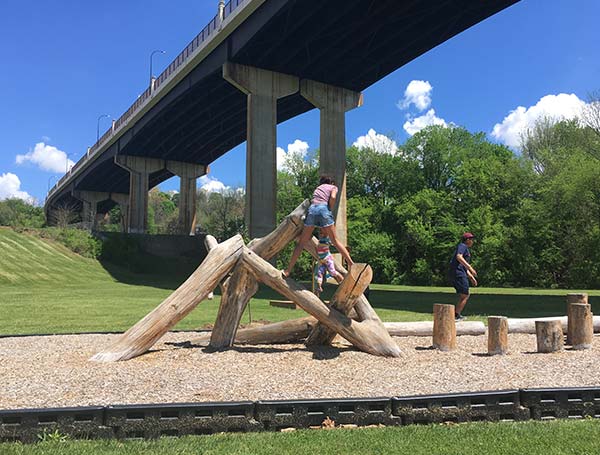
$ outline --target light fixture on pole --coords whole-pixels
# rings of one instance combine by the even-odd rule
[[[100,120],[103,118],[110,118],[111,116],[107,114],[103,114],[99,116],[97,120],[97,139],[96,144],[99,140],[100,124]]]
[[[150,55],[150,82],[151,86],[154,78],[153,73],[153,56],[158,53],[163,54],[167,53],[163,50],[154,50]]]

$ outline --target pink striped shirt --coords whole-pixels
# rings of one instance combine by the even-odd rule
[[[337,186],[330,184],[323,184],[318,186],[315,190],[313,195],[312,204],[328,204],[332,192]]]

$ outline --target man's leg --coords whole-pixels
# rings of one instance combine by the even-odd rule
[[[469,298],[469,294],[464,294],[460,293],[462,294],[458,294],[458,302],[455,309],[455,313],[458,315],[461,315],[462,311],[466,305]]]

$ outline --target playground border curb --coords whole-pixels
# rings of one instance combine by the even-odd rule
[[[277,431],[286,428],[300,429],[320,426],[328,417],[338,425],[380,425],[393,426],[450,422],[547,420],[566,419],[600,418],[600,387],[574,387],[570,388],[551,388],[523,389],[399,397],[320,399],[300,400],[151,404],[0,410],[0,442],[13,442],[34,443],[48,433],[57,432],[75,439],[152,439],[164,436],[200,435],[227,432]]]

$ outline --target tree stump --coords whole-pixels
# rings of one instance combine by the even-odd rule
[[[572,333],[570,325],[571,313],[571,304],[577,303],[588,304],[588,293],[570,293],[566,295],[567,307],[567,335],[566,344],[572,344]]]
[[[433,337],[433,347],[442,351],[449,351],[457,348],[456,335],[455,312],[455,306],[447,304],[434,304],[433,314],[434,312]]]
[[[506,317],[500,316],[490,316],[488,319],[488,355],[505,355],[508,351],[508,321]]]
[[[562,325],[560,320],[553,320],[549,321],[536,321],[537,348],[539,353],[549,353],[559,351],[563,349],[563,334]]]
[[[593,319],[591,309],[591,305],[582,303],[571,303],[570,306],[569,327],[571,330],[571,345],[574,350],[582,350],[591,348],[593,335]]]

